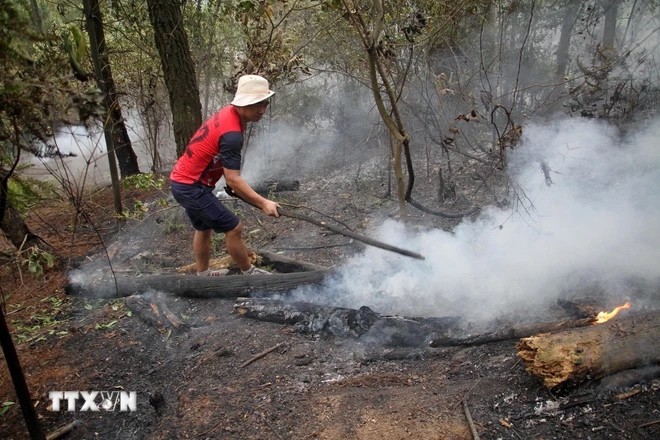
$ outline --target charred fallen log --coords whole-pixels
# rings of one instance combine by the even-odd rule
[[[643,314],[619,318],[601,324],[549,334],[542,334],[521,339],[517,345],[518,355],[526,364],[528,372],[542,379],[546,388],[553,388],[559,385],[578,383],[590,378],[599,379],[617,372],[660,363],[660,310]]]
[[[358,309],[324,306],[302,301],[287,301],[268,298],[239,298],[234,307],[236,313],[244,317],[294,326],[299,331],[306,333],[326,333],[334,336],[359,338],[365,341],[391,346],[422,346],[428,344],[429,340],[440,332],[446,332],[455,327],[460,318],[455,317],[429,318],[414,318],[399,316],[381,315],[365,306]]]
[[[233,298],[250,295],[254,292],[264,292],[275,293],[288,291],[302,285],[320,283],[328,272],[324,271],[310,271],[294,273],[265,275],[254,275],[246,276],[240,275],[213,277],[200,277],[192,275],[169,274],[165,275],[150,275],[136,276],[118,275],[114,277],[104,276],[97,278],[78,278],[66,286],[66,293],[73,295],[97,298],[111,298],[122,297],[144,293],[151,290],[170,293],[179,296],[201,298]]]
[[[551,333],[569,329],[593,325],[594,317],[589,318],[564,320],[556,322],[546,322],[522,325],[508,325],[491,332],[486,332],[481,334],[461,336],[453,335],[438,337],[430,341],[430,346],[435,348],[445,346],[470,346],[479,345],[507,340],[517,339],[541,333]]]

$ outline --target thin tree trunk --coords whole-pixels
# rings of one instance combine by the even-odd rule
[[[616,30],[618,11],[618,7],[621,0],[605,0],[604,9],[605,7],[605,19],[603,37],[603,44],[610,49],[614,49],[615,45]]]
[[[104,122],[104,131],[109,130],[111,142],[106,138],[109,156],[115,155],[120,169],[121,175],[125,177],[140,173],[136,155],[132,148],[131,142],[124,121],[109,62],[105,41],[102,14],[97,0],[83,0],[87,31],[90,37],[90,45],[98,86],[104,94],[104,104],[107,110],[106,120]],[[111,175],[113,170],[111,165]]]
[[[109,169],[113,192],[113,202],[116,214],[121,214],[123,210],[119,185],[119,178],[117,172],[117,165],[114,150],[114,139],[112,135],[112,131],[110,118],[112,102],[110,96],[107,92],[108,85],[105,81],[106,77],[111,77],[111,73],[108,69],[104,75],[104,66],[109,69],[106,52],[101,13],[99,7],[98,0],[83,0],[83,4],[86,21],[86,25],[90,40],[91,53],[98,86],[105,95],[104,100],[105,107],[108,112],[103,124],[104,134],[107,146],[108,153]]]
[[[161,60],[166,85],[168,89],[171,109],[173,118],[173,126],[177,155],[182,155],[190,139],[202,122],[201,106],[199,98],[199,91],[189,47],[188,38],[183,25],[183,19],[178,0],[147,0],[149,15],[154,31],[155,41]]]
[[[579,2],[575,1],[571,1],[569,5],[567,6],[561,28],[560,37],[557,53],[557,65],[556,76],[561,79],[566,73],[569,60],[569,53],[571,34],[577,18],[577,14],[579,6]]]
[[[43,23],[39,7],[36,0],[30,0],[30,4],[33,17],[33,21],[35,25],[35,27],[38,33],[43,34]]]

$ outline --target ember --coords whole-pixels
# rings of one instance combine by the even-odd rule
[[[631,304],[627,301],[625,304],[617,307],[612,311],[608,313],[609,312],[600,312],[596,317],[594,324],[604,323],[615,317],[621,310],[631,308]]]

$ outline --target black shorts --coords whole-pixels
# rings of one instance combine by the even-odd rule
[[[223,205],[213,193],[214,188],[196,184],[192,185],[175,182],[171,182],[171,191],[176,201],[184,208],[186,213],[190,219],[195,230],[203,231],[211,229],[219,233],[225,233],[235,228],[240,222],[239,218],[232,212]]]

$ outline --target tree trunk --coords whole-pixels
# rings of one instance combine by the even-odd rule
[[[109,127],[109,134],[112,139],[110,143],[106,137],[108,147],[108,154],[116,156],[121,174],[124,177],[140,173],[136,155],[132,148],[131,142],[124,121],[109,62],[105,41],[102,14],[97,0],[83,0],[87,31],[90,37],[90,45],[97,82],[99,87],[104,94],[104,105],[107,111],[106,119],[104,123],[104,130]]]
[[[197,82],[189,47],[188,39],[183,26],[183,19],[180,7],[180,2],[173,0],[147,0],[149,15],[154,31],[155,41],[161,60],[166,85],[168,89],[170,103],[173,119],[173,125],[177,156],[183,154],[190,139],[202,122],[201,107]]]
[[[39,34],[43,34],[43,22],[40,11],[39,6],[36,0],[30,0],[30,7],[32,12],[32,16],[35,28]]]
[[[46,244],[40,237],[32,233],[18,211],[12,207],[11,202],[7,200],[3,217],[0,222],[0,226],[6,238],[14,245],[17,250],[25,250],[34,247],[43,250],[52,251],[51,247]]]
[[[79,279],[66,286],[66,293],[91,298],[109,298],[124,297],[136,294],[141,294],[151,290],[170,293],[178,296],[200,298],[234,298],[248,295],[252,292],[258,292],[279,293],[291,290],[301,285],[318,283],[322,281],[327,272],[323,271],[315,271],[285,274],[259,275],[246,276],[242,275],[216,276],[199,277],[194,275],[156,275],[136,276],[116,275],[116,277],[104,276],[93,278]]]
[[[569,53],[571,34],[577,18],[577,14],[580,2],[573,0],[567,6],[562,23],[557,53],[557,67],[556,74],[557,78],[565,77],[569,61]]]
[[[605,18],[603,37],[603,44],[610,49],[615,49],[616,26],[617,24],[618,8],[620,0],[604,0]]]
[[[36,247],[43,250],[52,251],[52,249],[38,236],[32,233],[20,214],[12,205],[8,195],[8,181],[14,170],[6,170],[0,167],[0,228],[5,236],[14,246],[18,250],[24,250],[32,247]]]
[[[644,314],[614,319],[602,324],[550,334],[542,334],[520,340],[518,344],[518,356],[526,363],[528,371],[541,379],[547,388],[553,388],[559,385],[579,383],[587,379],[600,379],[608,375],[621,371],[659,363],[660,357],[660,310]]]

